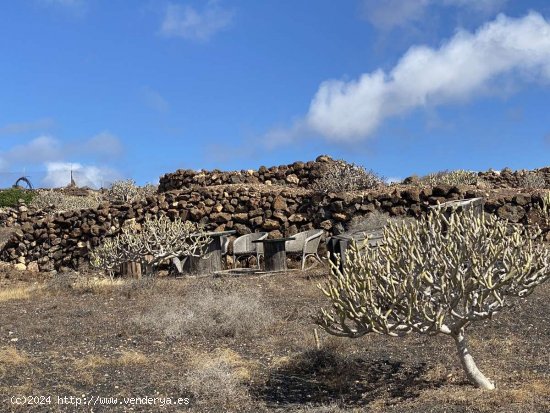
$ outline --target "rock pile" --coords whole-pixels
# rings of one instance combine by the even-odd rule
[[[310,188],[311,184],[321,176],[324,169],[330,167],[331,163],[337,162],[327,155],[321,155],[315,161],[301,162],[295,162],[291,164],[272,167],[268,168],[262,165],[258,170],[247,170],[227,172],[223,172],[218,170],[210,171],[178,170],[173,173],[166,174],[160,178],[158,191],[163,192],[175,190],[230,184],[262,184],[293,187]]]
[[[286,236],[312,228],[323,228],[326,235],[343,233],[353,218],[365,216],[376,210],[384,211],[393,216],[418,216],[430,206],[447,201],[481,196],[486,198],[485,209],[513,222],[531,224],[541,220],[535,207],[543,202],[539,194],[523,194],[518,191],[483,191],[474,187],[441,185],[431,188],[400,188],[376,192],[359,192],[323,195],[307,189],[262,185],[231,185],[214,187],[203,187],[162,193],[131,204],[101,204],[98,208],[52,214],[28,211],[20,207],[15,219],[19,225],[0,253],[2,260],[32,269],[47,271],[64,267],[78,267],[87,262],[88,251],[99,244],[103,238],[118,234],[124,222],[132,218],[141,223],[147,214],[156,215],[164,214],[203,223],[208,230],[236,230],[238,235],[256,231],[268,231],[272,237]]]

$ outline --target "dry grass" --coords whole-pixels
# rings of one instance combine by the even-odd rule
[[[90,275],[82,275],[78,273],[62,273],[57,274],[46,283],[46,290],[53,293],[63,293],[70,292],[76,294],[90,294],[107,295],[115,293],[129,297],[142,289],[151,288],[155,281],[154,279],[145,277],[138,279],[111,278],[98,275],[94,273]]]
[[[12,346],[6,346],[0,348],[0,378],[9,370],[13,372],[17,370],[18,367],[24,366],[30,364],[30,357],[24,352]]]
[[[167,279],[146,282],[139,280],[91,280],[92,288],[73,287],[86,281],[73,274],[53,293],[32,294],[31,299],[0,302],[2,321],[0,328],[0,393],[5,395],[41,393],[73,395],[91,393],[112,396],[160,395],[170,397],[191,397],[191,406],[179,411],[242,412],[285,411],[303,413],[358,412],[411,413],[415,412],[454,413],[476,412],[525,413],[550,411],[549,332],[547,318],[549,310],[550,284],[544,285],[527,299],[519,299],[513,309],[503,312],[490,321],[474,324],[469,334],[472,354],[483,372],[498,384],[494,392],[482,392],[468,384],[456,355],[453,343],[443,336],[430,337],[412,334],[401,339],[371,334],[356,340],[332,337],[319,330],[321,349],[317,350],[310,315],[328,303],[316,286],[324,275],[317,273],[293,273],[264,277],[243,277]],[[3,280],[5,286],[20,286],[22,281]],[[17,343],[9,343],[10,337],[18,337]]]
[[[187,371],[180,382],[180,389],[185,392],[190,392],[194,400],[193,406],[201,410],[214,405],[220,411],[255,411],[254,402],[248,388],[253,374],[252,364],[244,360],[235,352],[229,349],[222,349],[209,354],[198,351],[191,352]]]
[[[123,350],[120,355],[116,360],[116,364],[123,366],[134,365],[143,365],[149,363],[149,360],[147,356],[141,352],[133,350]]]
[[[531,407],[534,412],[545,412],[550,411],[550,378],[526,378],[520,387],[508,388],[499,388],[490,392],[484,391],[468,386],[448,386],[435,389],[431,389],[421,394],[415,402],[416,405],[432,405],[437,403],[441,405],[456,405],[465,406],[466,411],[474,411],[482,413],[505,412],[516,412]]]
[[[25,286],[17,286],[13,287],[10,287],[0,290],[0,302],[10,301],[15,300],[23,300],[31,298],[32,294],[38,290],[39,288],[32,286],[31,287]]]
[[[180,338],[188,335],[212,338],[227,337],[252,338],[269,328],[272,321],[271,311],[262,298],[260,293],[251,289],[247,289],[239,291],[227,291],[214,286],[203,288],[193,288],[183,297],[173,297],[155,302],[144,314],[134,319],[138,324],[144,327],[162,331],[165,335],[171,338]]]

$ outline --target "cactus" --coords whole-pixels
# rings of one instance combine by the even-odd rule
[[[430,186],[435,186],[440,184],[457,185],[475,185],[478,180],[478,175],[476,172],[463,170],[459,169],[460,170],[448,171],[442,171],[434,173],[429,174],[421,178],[421,182]]]
[[[478,387],[493,390],[494,384],[479,371],[468,349],[465,332],[470,323],[490,318],[506,307],[508,296],[527,296],[550,276],[550,251],[544,244],[534,242],[539,232],[509,225],[492,215],[478,214],[472,209],[453,213],[447,219],[440,208],[417,221],[404,223],[389,223],[385,230],[385,243],[377,248],[364,244],[351,247],[343,272],[334,264],[327,284],[319,286],[332,303],[332,309],[320,311],[315,317],[315,322],[331,335],[355,338],[371,333],[401,336],[413,332],[425,334],[446,334],[454,339],[462,365],[469,380]]]
[[[384,185],[384,179],[376,174],[372,170],[368,171],[363,167],[358,165],[341,160],[337,160],[326,169],[322,173],[321,177],[312,184],[312,189],[322,193],[335,192],[341,192],[376,188]]]
[[[152,275],[155,268],[160,262],[176,257],[187,256],[201,256],[204,247],[212,240],[205,233],[202,226],[178,218],[172,221],[164,215],[157,218],[147,217],[142,225],[130,225],[123,228],[121,234],[111,239],[106,240],[90,253],[90,262],[92,266],[105,270],[112,276],[113,271],[125,262],[139,262],[147,275]]]

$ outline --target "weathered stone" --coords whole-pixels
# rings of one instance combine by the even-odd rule
[[[525,210],[521,206],[517,206],[506,204],[498,208],[497,212],[498,216],[502,218],[510,221],[516,223],[520,221],[525,215]]]
[[[297,214],[293,214],[288,218],[290,222],[295,223],[300,223],[305,221],[306,219],[306,218],[303,214],[299,213],[295,213]]]
[[[411,188],[405,190],[401,192],[401,197],[406,200],[416,202],[420,202],[420,189],[416,188]]]
[[[252,218],[256,217],[261,216],[265,213],[264,212],[262,209],[258,208],[258,209],[251,210],[248,214],[249,217]]]
[[[342,212],[344,209],[344,205],[343,201],[339,200],[332,202],[330,206],[330,209],[335,212]]]
[[[25,271],[27,268],[25,264],[21,263],[17,263],[14,265],[14,269],[18,271]]]
[[[282,196],[278,195],[277,195],[274,200],[272,204],[272,208],[275,210],[286,210],[287,208],[287,204],[285,200]]]
[[[39,267],[38,262],[34,261],[33,262],[29,262],[27,266],[27,270],[31,272],[39,272]]]
[[[278,229],[280,228],[280,224],[278,221],[271,219],[266,219],[262,226],[265,229],[269,231]]]
[[[333,225],[331,220],[326,220],[324,221],[323,221],[319,224],[321,228],[327,231],[330,231],[332,229]]]
[[[440,197],[446,197],[449,193],[452,187],[451,185],[444,184],[440,184],[433,187],[432,192],[433,196]]]
[[[272,216],[275,218],[276,218],[282,222],[284,222],[283,223],[288,221],[288,219],[285,214],[281,211],[274,211]]]
[[[219,213],[214,213],[210,215],[211,220],[217,223],[224,223],[230,221],[232,217],[231,214],[218,212]]]
[[[397,216],[401,216],[406,215],[406,211],[404,207],[402,206],[395,206],[390,209],[392,215]]]
[[[259,216],[252,218],[250,221],[253,226],[261,226],[263,222],[263,218],[262,216]]]
[[[236,230],[238,235],[243,235],[248,234],[252,232],[247,226],[239,223],[237,223],[232,227]]]
[[[291,174],[287,176],[286,179],[287,182],[293,184],[299,184],[300,180],[295,174]]]
[[[336,221],[340,221],[343,222],[349,221],[350,218],[346,213],[336,212],[332,214],[332,216]]]
[[[530,195],[524,194],[519,194],[515,196],[514,195],[513,202],[521,206],[524,206],[530,203],[531,203],[532,199]]]
[[[246,213],[238,213],[232,215],[232,219],[236,222],[240,223],[244,223],[248,222],[248,214]]]

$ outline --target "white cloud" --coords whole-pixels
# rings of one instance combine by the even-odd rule
[[[50,136],[40,136],[24,144],[17,145],[4,152],[0,152],[0,170],[8,174],[21,169],[29,169],[33,171],[33,179],[42,174],[46,168],[46,174],[42,181],[43,185],[56,187],[70,184],[70,172],[72,167],[77,186],[101,187],[102,183],[106,185],[119,178],[120,174],[115,170],[108,167],[89,165],[84,166],[79,163],[69,163],[66,159],[73,159],[81,157],[85,157],[95,163],[104,159],[115,158],[123,152],[123,146],[118,138],[108,132],[102,132],[86,140],[65,142]]]
[[[78,145],[77,148],[73,148],[71,152],[89,154],[102,158],[115,158],[119,156],[123,153],[124,149],[122,144],[118,137],[106,131],[105,131],[98,134]]]
[[[50,136],[43,135],[36,138],[25,144],[17,145],[12,148],[1,155],[4,164],[11,164],[24,163],[29,165],[61,159],[63,156],[62,152],[63,152],[60,141]]]
[[[51,136],[45,135],[40,136],[24,144],[17,145],[4,152],[0,152],[0,160],[3,165],[22,164],[29,166],[50,162],[60,161],[67,158],[71,158],[79,156],[87,156],[102,159],[115,158],[121,155],[123,151],[123,147],[118,137],[108,132],[102,132],[92,137],[84,140],[63,142],[58,139]]]
[[[401,26],[417,22],[425,18],[429,8],[436,7],[450,7],[459,8],[466,11],[484,14],[489,14],[497,12],[503,8],[508,0],[412,0],[362,0],[361,8],[363,17],[378,28],[389,30]]]
[[[228,27],[232,22],[234,16],[234,12],[230,10],[222,8],[217,1],[212,0],[207,2],[205,7],[201,12],[191,6],[185,5],[169,4],[165,13],[160,32],[167,37],[181,37],[190,40],[206,41],[218,32]]]
[[[424,14],[426,7],[430,4],[431,0],[389,0],[385,1],[375,0],[363,0],[362,5],[362,13],[365,19],[378,28],[389,29],[412,22],[420,20]]]
[[[49,118],[43,118],[32,121],[16,123],[11,123],[0,127],[0,135],[12,135],[24,133],[39,130],[44,130],[51,129],[54,125],[54,121]]]
[[[466,101],[482,93],[489,93],[493,87],[496,92],[502,80],[520,85],[524,81],[548,82],[550,78],[550,23],[534,11],[525,17],[516,19],[500,15],[493,21],[483,26],[475,33],[460,31],[437,49],[417,45],[409,49],[388,74],[380,69],[363,75],[353,81],[330,80],[323,82],[311,102],[308,114],[290,129],[271,132],[278,139],[289,139],[309,133],[321,135],[332,141],[353,141],[369,136],[387,119],[405,114],[415,109]]]
[[[80,187],[86,186],[96,188],[105,187],[116,179],[120,179],[120,175],[113,169],[94,166],[84,166],[79,163],[59,162],[46,163],[47,173],[42,181],[44,186],[49,187],[64,187],[71,183],[71,170],[76,184]]]

